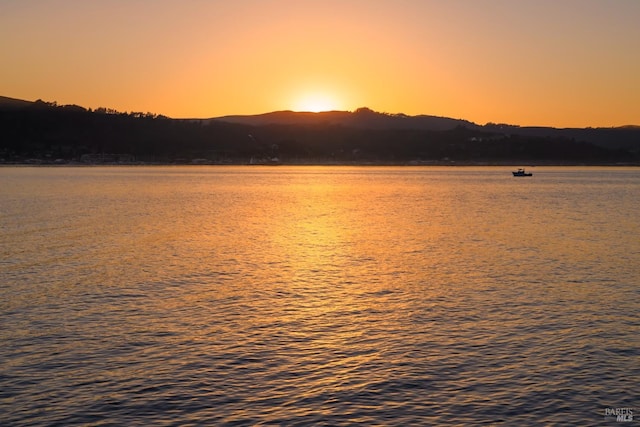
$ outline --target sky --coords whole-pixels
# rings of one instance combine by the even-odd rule
[[[0,0],[0,95],[32,101],[36,99],[91,108],[106,107],[122,111],[151,112],[177,118],[204,118],[275,111],[354,110],[362,106],[386,113],[424,114],[464,119],[483,125],[487,122],[562,127],[608,127],[640,123],[640,0],[174,0]]]

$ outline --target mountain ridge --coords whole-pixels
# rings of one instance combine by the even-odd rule
[[[33,102],[20,99],[3,96],[0,96],[0,107],[5,108],[3,109],[10,108],[20,108],[27,107],[33,104]]]
[[[471,128],[479,128],[479,125],[466,120],[430,115],[423,115],[411,116],[404,114],[392,114],[376,112],[366,107],[362,107],[354,111],[298,112],[288,110],[252,115],[236,115],[226,116],[208,119],[250,125],[273,125],[328,124],[371,129],[400,129],[423,130],[433,130],[437,131],[450,130],[460,126]]]
[[[612,148],[621,148],[640,147],[640,125],[627,125],[616,127],[589,127],[585,128],[571,127],[562,128],[543,126],[522,126],[518,125],[489,123],[482,125],[466,120],[430,115],[422,115],[410,116],[402,113],[398,114],[379,113],[364,107],[353,112],[343,111],[334,111],[314,113],[308,112],[280,111],[255,115],[237,115],[225,116],[204,120],[208,121],[217,121],[254,126],[283,125],[332,125],[375,130],[409,130],[432,131],[446,131],[461,127],[477,131],[491,132],[500,135],[517,135],[529,137],[555,138],[559,137],[578,140]]]
[[[582,141],[613,149],[629,149],[640,152],[640,125],[628,125],[612,127],[562,128],[543,126],[523,126],[508,124],[487,123],[480,125],[467,120],[425,114],[412,116],[400,113],[394,114],[376,112],[364,106],[354,111],[299,112],[288,110],[284,110],[252,115],[231,115],[201,119],[170,119],[177,121],[199,122],[203,124],[224,123],[257,127],[268,126],[297,126],[324,127],[331,126],[376,131],[433,131],[440,132],[463,128],[473,131],[490,133],[498,137],[515,135],[525,137],[548,138],[563,138],[571,140]],[[55,102],[45,102],[41,100],[29,101],[4,96],[0,96],[0,110],[19,110],[39,108],[61,107],[68,110],[91,111],[77,105],[59,105]],[[111,109],[100,108],[94,111],[105,111],[109,114],[124,114]],[[139,116],[148,116],[152,113],[128,113]]]

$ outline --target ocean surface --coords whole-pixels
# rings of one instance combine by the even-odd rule
[[[0,426],[252,426],[257,425],[318,426],[624,425],[605,415],[623,407],[635,411],[632,425],[640,422],[640,168],[535,167],[531,178],[513,178],[509,167],[383,167],[237,166],[145,167],[0,167]]]

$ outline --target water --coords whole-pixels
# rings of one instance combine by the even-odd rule
[[[509,168],[278,167],[184,167],[0,168],[0,423],[4,426],[51,425],[215,425],[602,425],[606,408],[634,408],[639,419],[640,337],[640,197],[640,168],[535,168],[533,178],[512,178]]]

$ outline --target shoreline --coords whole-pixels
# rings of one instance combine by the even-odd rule
[[[530,161],[424,161],[332,161],[310,160],[282,161],[275,163],[252,163],[248,161],[237,161],[217,162],[213,161],[183,162],[154,162],[150,161],[130,162],[101,162],[90,163],[75,161],[51,161],[36,159],[30,159],[22,161],[8,161],[0,162],[0,167],[85,167],[118,166],[130,167],[139,166],[253,166],[258,167],[297,166],[370,166],[415,167],[462,167],[466,166],[473,167],[496,167],[500,166],[509,167],[525,166],[529,168],[542,167],[640,167],[640,163],[632,162],[573,162],[551,161],[536,162]]]

